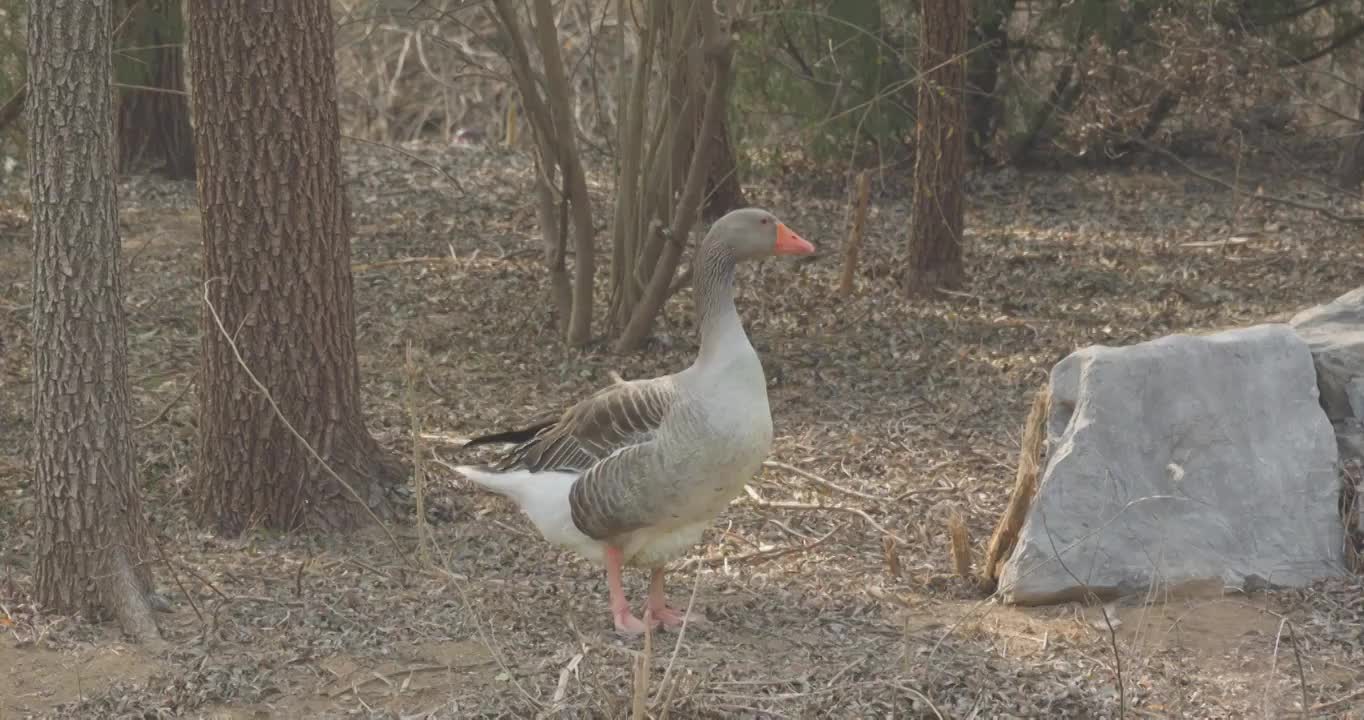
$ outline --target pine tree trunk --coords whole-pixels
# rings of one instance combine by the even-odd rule
[[[902,274],[902,284],[909,295],[931,294],[935,289],[960,286],[964,275],[961,243],[964,220],[963,185],[965,165],[964,59],[967,19],[965,0],[923,0],[920,66],[926,73],[918,93],[912,219],[907,266]]]
[[[254,525],[286,530],[304,527],[341,531],[367,523],[370,510],[382,519],[390,510],[384,489],[400,479],[404,470],[369,434],[362,420],[350,264],[350,219],[342,184],[332,18],[327,0],[218,0],[192,4],[189,20],[199,194],[204,236],[204,279],[207,284],[202,336],[203,352],[196,509],[202,521],[229,536]],[[308,447],[313,448],[350,488],[317,464]]]
[[[82,612],[94,618],[115,617],[129,634],[145,642],[160,638],[151,611],[153,584],[150,534],[141,508],[129,424],[126,334],[119,269],[120,244],[114,175],[111,93],[111,15],[109,3],[65,2],[29,6],[28,19],[29,142],[34,238],[34,473],[37,501],[36,597],[46,610],[62,613]]]
[[[130,172],[139,166],[150,164],[176,180],[195,177],[193,140],[188,96],[184,94],[184,25],[181,0],[124,0],[119,3],[120,16],[131,13],[119,44],[121,49],[115,67],[119,82],[126,86],[119,89],[117,109],[118,167],[120,172]]]

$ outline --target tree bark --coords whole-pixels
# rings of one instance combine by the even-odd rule
[[[194,152],[189,103],[184,86],[184,23],[181,0],[124,0],[119,3],[121,12],[132,14],[120,43],[122,47],[115,67],[120,84],[117,106],[118,167],[121,172],[129,172],[143,164],[157,165],[168,177],[186,179],[195,177]]]
[[[199,196],[203,225],[205,298],[198,468],[194,504],[200,520],[225,534],[236,534],[252,526],[346,530],[391,513],[384,489],[402,478],[402,466],[369,435],[362,418],[350,262],[350,217],[342,185],[332,17],[327,0],[220,0],[192,4],[189,21]],[[340,482],[315,461],[311,447],[344,482]]]
[[[111,4],[67,1],[30,6],[28,13],[28,115],[34,243],[34,474],[37,502],[38,557],[35,574],[38,601],[49,611],[86,614],[97,619],[113,616],[127,633],[142,641],[160,640],[151,612],[153,580],[149,529],[142,513],[129,422],[126,333],[119,268],[120,247],[114,174],[111,92]]]
[[[922,0],[922,35],[920,59],[925,76],[918,93],[918,113],[916,125],[916,159],[913,182],[913,212],[907,265],[902,276],[902,283],[909,296],[929,294],[939,288],[958,287],[963,280],[962,235],[964,221],[963,188],[966,126],[964,89],[967,12],[965,0]]]

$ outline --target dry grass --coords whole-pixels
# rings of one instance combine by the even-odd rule
[[[1050,407],[1050,386],[1044,385],[1034,396],[1034,400],[1024,423],[1023,438],[1019,452],[1014,486],[1007,506],[997,524],[987,547],[981,575],[985,585],[992,589],[997,585],[1002,566],[1011,556],[1036,492],[1041,473],[1046,437],[1047,418]]]
[[[1364,659],[1357,632],[1364,620],[1359,584],[1340,581],[1293,593],[1205,599],[1159,608],[1117,606],[1115,622],[1080,604],[1025,610],[997,606],[960,581],[940,529],[958,512],[969,537],[985,538],[1006,506],[1020,419],[1051,365],[1074,347],[1264,321],[1335,296],[1364,276],[1364,253],[1355,234],[1290,209],[1233,205],[1230,196],[1154,172],[993,175],[975,181],[968,227],[971,278],[963,293],[917,304],[900,301],[887,274],[907,233],[892,177],[874,178],[854,296],[839,297],[846,194],[821,180],[752,187],[751,194],[821,249],[812,262],[769,262],[741,273],[741,311],[767,368],[778,438],[772,461],[671,579],[675,599],[695,588],[694,606],[709,622],[650,638],[651,648],[612,635],[601,573],[541,541],[507,501],[472,490],[433,462],[422,462],[424,482],[399,490],[410,517],[391,531],[413,557],[427,537],[430,561],[411,570],[378,530],[347,538],[284,537],[257,531],[231,541],[209,536],[187,523],[182,492],[192,468],[200,301],[197,221],[191,187],[133,177],[121,187],[133,385],[142,475],[164,555],[157,577],[176,610],[163,618],[174,649],[156,658],[123,646],[102,627],[44,615],[29,604],[31,535],[26,432],[0,433],[0,664],[21,669],[0,679],[0,712],[10,716],[343,717],[631,717],[641,706],[648,717],[1117,717],[1114,645],[1129,717],[1259,717],[1267,687],[1271,714],[1296,714],[1304,701],[1318,717],[1359,714],[1354,673]],[[361,369],[370,424],[385,445],[412,458],[455,457],[440,441],[526,419],[621,376],[643,377],[682,367],[696,348],[688,296],[670,302],[648,352],[621,358],[599,348],[565,353],[544,304],[529,166],[522,157],[495,151],[415,150],[470,189],[461,197],[443,176],[377,147],[351,146],[347,162],[357,230],[354,246]],[[29,421],[28,254],[20,193],[0,194],[0,427],[25,428]],[[1261,229],[1251,242],[1191,248],[1184,243],[1220,238],[1250,222]],[[590,190],[603,199],[611,189],[594,173]],[[632,575],[629,590],[642,598],[644,578]]]

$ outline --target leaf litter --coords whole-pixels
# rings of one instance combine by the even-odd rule
[[[675,601],[697,583],[696,606],[710,622],[651,639],[652,662],[636,662],[644,645],[611,634],[602,572],[542,541],[509,501],[474,490],[437,463],[427,463],[426,521],[434,564],[416,570],[398,560],[382,531],[332,539],[251,532],[238,539],[214,538],[188,520],[186,491],[193,464],[199,317],[199,234],[193,184],[129,177],[120,188],[136,441],[147,507],[166,557],[155,572],[173,611],[160,617],[173,649],[151,658],[102,625],[47,615],[32,605],[32,504],[26,431],[0,435],[0,665],[27,668],[0,679],[4,717],[626,717],[640,688],[650,717],[1218,717],[1298,713],[1305,697],[1314,716],[1358,717],[1364,699],[1354,691],[1364,625],[1361,583],[1350,578],[1292,592],[1200,598],[1169,606],[1012,608],[997,605],[955,574],[948,521],[960,514],[977,559],[1008,496],[1023,417],[1051,365],[1073,349],[1276,320],[1349,289],[1364,277],[1364,251],[1356,231],[1296,209],[1265,206],[1155,166],[1112,171],[1001,172],[971,178],[967,286],[937,299],[905,301],[892,278],[908,230],[902,170],[876,179],[853,297],[837,295],[848,200],[841,182],[802,176],[750,184],[750,202],[769,208],[820,249],[812,261],[768,261],[740,272],[739,308],[767,369],[777,437],[772,460],[669,580]],[[558,344],[542,275],[528,159],[500,148],[404,146],[444,172],[382,147],[347,144],[346,168],[352,211],[358,339],[366,416],[379,440],[404,458],[412,453],[414,411],[430,452],[453,461],[456,449],[443,441],[525,421],[622,376],[646,377],[682,368],[697,349],[688,292],[671,299],[646,352],[621,358],[601,344],[577,351]],[[0,426],[30,427],[30,266],[25,213],[6,210],[0,235]],[[407,517],[392,529],[415,557],[415,503],[410,486],[397,489]],[[599,228],[606,229],[611,180],[598,166],[590,181]],[[417,380],[410,393],[395,361],[411,346]],[[4,207],[25,208],[23,188],[7,187]],[[1265,187],[1290,195],[1292,181],[1266,176]],[[1115,664],[1104,611],[1111,616],[1122,663]],[[641,598],[645,579],[630,572],[628,591]]]

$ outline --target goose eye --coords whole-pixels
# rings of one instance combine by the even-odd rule
[[[760,221],[761,224],[765,225],[769,224],[769,220],[766,218],[762,218]]]

